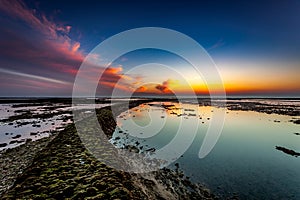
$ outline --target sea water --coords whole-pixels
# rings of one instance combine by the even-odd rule
[[[119,145],[126,144],[137,145],[143,150],[154,148],[157,150],[163,148],[170,143],[177,133],[179,127],[183,128],[182,144],[186,145],[183,139],[194,132],[189,128],[198,125],[194,139],[182,156],[171,164],[170,168],[174,167],[174,163],[179,163],[180,169],[195,182],[201,183],[211,189],[216,194],[223,198],[237,195],[242,199],[300,199],[300,157],[295,157],[284,153],[275,149],[276,146],[280,146],[300,152],[300,136],[295,134],[300,132],[300,125],[294,124],[290,120],[296,117],[273,114],[268,114],[251,111],[231,111],[223,107],[217,108],[209,106],[200,106],[196,104],[184,103],[159,102],[152,104],[143,104],[138,107],[134,108],[122,113],[117,119],[118,126],[112,138],[121,137]],[[218,141],[210,153],[205,157],[201,159],[198,156],[199,151],[205,135],[212,120],[213,112],[220,112],[225,113],[224,125]],[[270,102],[274,105],[277,102]]]

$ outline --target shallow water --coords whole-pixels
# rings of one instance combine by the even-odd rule
[[[181,139],[183,146],[190,145],[184,141],[190,137],[196,124],[198,127],[195,138],[191,144],[180,158],[173,163],[179,163],[180,167],[192,180],[206,185],[216,194],[222,197],[229,197],[237,194],[241,199],[300,199],[300,157],[294,157],[284,153],[275,149],[275,146],[282,146],[300,153],[300,136],[293,133],[300,133],[300,126],[289,121],[295,117],[272,114],[268,114],[251,111],[230,111],[223,108],[216,108],[208,106],[201,106],[190,104],[161,103],[175,106],[162,108],[158,102],[156,105],[150,104],[144,104],[123,113],[117,119],[118,126],[114,134],[114,138],[121,137],[120,140],[112,140],[112,142],[118,142],[116,146],[122,146],[123,143],[136,145],[135,141],[138,141],[138,146],[144,150],[154,147],[158,151],[163,148],[174,139],[179,127],[183,128]],[[211,152],[203,159],[198,158],[199,150],[209,125],[213,112],[224,112],[226,113],[225,118],[225,123],[221,135],[217,143]],[[176,149],[184,149],[178,142]]]
[[[0,104],[0,119],[6,119],[11,116],[18,115],[25,112],[29,111],[33,114],[58,113],[52,117],[40,119],[41,118],[36,118],[24,119],[16,120],[12,122],[0,122],[0,144],[8,144],[4,147],[0,147],[0,151],[9,148],[13,148],[20,145],[25,143],[27,139],[33,140],[37,140],[42,138],[47,137],[52,134],[56,131],[62,130],[68,124],[72,123],[71,119],[66,120],[63,118],[71,116],[67,113],[63,114],[59,114],[60,111],[82,110],[82,112],[87,113],[93,108],[101,108],[112,104],[79,104],[75,106],[71,106],[68,104],[56,103],[58,104],[44,105],[34,106],[29,104],[22,106],[22,104],[17,107],[13,107],[13,105],[19,105],[17,104]],[[25,122],[28,124],[23,125],[21,124]]]

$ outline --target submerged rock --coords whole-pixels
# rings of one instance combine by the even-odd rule
[[[298,120],[293,120],[293,123],[298,124],[300,124],[300,119],[296,119]]]
[[[16,139],[21,137],[22,136],[18,134],[18,135],[12,137],[12,139]]]
[[[0,147],[4,147],[7,146],[7,143],[2,143],[1,142]]]
[[[300,156],[300,153],[293,151],[295,150],[288,149],[284,147],[278,146],[276,146],[276,149],[285,153],[296,157]]]
[[[125,149],[129,150],[129,152],[139,153],[140,150],[135,146],[133,145],[127,145],[126,144]]]
[[[146,152],[151,152],[152,153],[156,151],[156,149],[154,148],[149,148],[151,149],[147,149]]]
[[[31,142],[33,140],[31,138],[27,138],[26,141],[27,142]]]

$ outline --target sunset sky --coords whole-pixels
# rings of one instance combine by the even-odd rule
[[[84,59],[99,43],[112,36],[125,30],[142,27],[160,27],[172,29],[187,35],[201,44],[211,57],[219,70],[227,95],[264,96],[300,96],[300,0],[276,1],[206,1],[202,3],[195,1],[128,1],[124,0],[82,1],[60,1],[56,0],[42,1],[20,1],[0,0],[0,96],[70,96],[77,71]],[[110,65],[99,82],[99,95],[109,95],[114,87],[125,95],[134,92],[137,86],[139,94],[167,94],[172,91],[179,94],[188,95],[192,92],[200,95],[207,94],[207,86],[200,76],[195,73],[189,63],[179,57],[168,52],[152,49],[141,49],[121,56]],[[183,49],[189,53],[191,49]],[[172,69],[179,73],[171,73]],[[96,55],[101,59],[103,55]],[[101,65],[98,70],[103,70]]]

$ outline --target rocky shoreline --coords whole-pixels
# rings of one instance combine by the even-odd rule
[[[2,193],[6,191],[11,187],[18,176],[23,173],[23,172],[32,162],[35,156],[40,150],[45,148],[49,142],[50,141],[55,137],[53,136],[49,136],[51,137],[41,139],[36,141],[27,141],[26,143],[14,148],[9,149],[1,151],[0,154],[0,178],[1,182],[0,189],[0,198]]]
[[[47,138],[43,138],[35,141],[29,141],[15,148],[5,150],[0,152],[0,176],[1,180],[0,191],[0,199],[7,199],[99,199],[217,199],[206,187],[193,183],[181,172],[179,168],[175,170],[165,169],[150,173],[138,174],[119,171],[110,167],[97,159],[83,146],[74,124],[72,123],[63,130]],[[299,124],[299,106],[267,105],[260,103],[245,102],[231,103],[226,106],[228,110],[240,110],[261,112],[269,114],[275,113],[277,114],[293,116],[290,122]],[[119,103],[110,107],[101,108],[96,110],[96,114],[99,122],[104,132],[108,138],[111,138],[116,126],[115,117],[129,108],[137,106],[142,103],[146,103],[157,100],[153,99],[132,101],[127,105]],[[100,146],[98,150],[100,156],[114,163],[116,158],[115,153],[117,153],[115,148],[108,149]],[[276,146],[276,149],[288,154],[296,156],[300,154],[284,147]],[[25,103],[43,105],[47,104],[51,105],[52,100],[40,100],[38,103],[33,100]],[[211,105],[207,101],[201,100],[198,105]],[[158,101],[177,101],[172,99],[161,99]],[[63,102],[70,104],[69,100],[63,100]],[[89,124],[86,124],[86,131],[88,131]],[[15,119],[11,116],[10,121]],[[108,101],[100,100],[106,103]],[[19,115],[18,119],[23,116]]]
[[[200,185],[192,183],[189,180],[180,170],[174,170],[164,169],[155,172],[144,174],[135,174],[116,170],[99,161],[83,146],[75,128],[74,124],[70,124],[63,130],[56,135],[50,138],[36,141],[29,145],[27,143],[13,150],[3,152],[1,160],[10,156],[18,157],[15,163],[22,162],[24,163],[23,167],[12,168],[12,172],[6,174],[10,177],[2,190],[2,199],[64,199],[68,198],[77,199],[178,199],[215,199],[208,189]],[[109,108],[102,108],[97,111],[97,115],[100,123],[105,133],[110,137],[115,127],[115,122]],[[108,160],[114,161],[113,151],[108,153],[106,148],[105,151],[100,151],[101,155]],[[142,102],[131,103],[129,107],[133,107]],[[121,112],[123,109],[119,104],[116,110]],[[11,165],[12,162],[8,160],[5,165]],[[18,155],[27,155],[28,157],[21,157]],[[13,172],[21,172],[13,175]],[[5,166],[1,166],[2,171]],[[33,146],[36,150],[32,150]],[[28,152],[23,154],[23,151]]]

